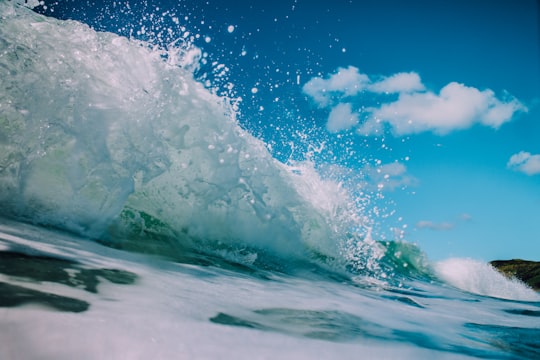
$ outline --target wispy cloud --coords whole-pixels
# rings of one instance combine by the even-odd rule
[[[540,154],[534,155],[528,152],[522,151],[518,153],[511,156],[507,164],[507,167],[513,170],[517,171],[522,172],[528,175],[533,175],[540,174]]]
[[[465,222],[472,221],[473,219],[473,218],[470,214],[466,213],[464,213],[459,216],[459,218],[460,220]]]
[[[324,164],[317,169],[325,177],[331,179],[336,179],[347,187],[354,187],[356,190],[380,192],[389,192],[399,188],[417,185],[418,181],[414,176],[409,173],[407,167],[401,162],[396,161],[384,164],[380,163],[376,165],[370,164],[363,166],[360,170],[354,169],[340,165],[332,164]]]
[[[370,187],[377,187],[378,190],[387,191],[392,191],[398,188],[406,186],[413,186],[417,184],[417,179],[408,173],[405,165],[397,161],[391,163],[383,164],[376,166],[366,166],[362,171],[366,180],[366,184]]]
[[[423,221],[420,221],[416,224],[416,228],[421,229],[426,229],[438,231],[447,231],[453,229],[455,226],[455,224],[448,222],[444,222],[438,223],[430,221],[425,220],[421,220]]]
[[[459,215],[455,221],[449,222],[451,221],[436,222],[428,220],[422,220],[417,222],[415,226],[418,229],[426,229],[436,231],[448,231],[453,229],[461,222],[469,222],[473,219],[471,215],[467,213],[462,213],[464,214]]]
[[[335,74],[331,74],[327,78],[315,77],[304,85],[303,90],[320,108],[329,108],[330,114],[327,129],[336,132],[356,127],[359,133],[367,135],[376,134],[389,127],[394,134],[399,136],[429,131],[443,135],[455,130],[468,128],[475,124],[498,128],[503,124],[511,120],[516,113],[528,111],[526,106],[508,94],[504,94],[504,99],[499,99],[491,89],[482,90],[452,81],[437,92],[427,90],[417,72],[399,73],[373,81],[367,74],[360,73],[357,68],[351,66],[347,68],[340,68]],[[355,108],[352,104],[359,102],[362,93],[372,93],[380,98],[377,106]]]

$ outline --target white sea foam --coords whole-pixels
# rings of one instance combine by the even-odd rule
[[[2,99],[0,118],[2,137],[0,144],[0,209],[3,213],[37,223],[51,225],[94,238],[105,238],[112,227],[116,235],[163,231],[179,239],[183,236],[193,240],[267,249],[288,256],[301,256],[307,250],[334,257],[338,255],[340,237],[353,228],[361,228],[356,205],[337,183],[323,179],[307,164],[286,165],[274,159],[264,144],[240,127],[235,118],[234,100],[217,95],[195,79],[193,73],[201,51],[184,41],[166,51],[147,43],[93,30],[86,25],[73,21],[61,21],[44,17],[8,2],[0,4],[3,15],[0,48],[0,92]]]
[[[485,304],[456,301],[463,293],[431,284],[417,284],[422,290],[417,298],[412,291],[406,296],[380,290],[375,291],[339,282],[321,281],[276,275],[275,282],[214,267],[173,263],[108,248],[70,235],[9,222],[2,222],[0,228],[0,244],[12,248],[24,248],[32,254],[51,255],[80,262],[85,268],[121,269],[137,275],[137,281],[130,285],[120,285],[101,280],[96,294],[52,282],[32,283],[14,278],[5,280],[20,286],[88,302],[89,310],[79,313],[59,312],[40,304],[39,298],[30,298],[24,306],[2,309],[0,340],[0,357],[8,359],[15,358],[93,359],[102,358],[209,359],[224,358],[247,359],[261,358],[300,359],[328,359],[358,357],[381,359],[417,359],[421,358],[464,359],[469,357],[447,350],[453,348],[445,344],[475,345],[461,335],[463,321],[495,321],[494,315],[481,312]],[[238,318],[238,323],[225,324],[213,321],[219,313]],[[520,319],[520,326],[529,326],[535,319]],[[425,294],[435,294],[443,290],[445,296],[430,298]],[[259,324],[261,328],[253,328],[251,324]]]
[[[504,276],[489,264],[476,260],[464,258],[452,258],[436,263],[435,268],[436,274],[443,280],[451,285],[463,290],[476,294],[506,299],[529,301],[540,301],[540,296],[533,290],[528,287],[522,282],[516,279],[509,279]]]

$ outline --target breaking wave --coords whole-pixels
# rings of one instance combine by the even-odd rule
[[[419,247],[399,241],[376,241],[371,237],[369,217],[365,215],[365,200],[351,193],[337,177],[322,175],[311,160],[284,163],[275,159],[268,150],[268,145],[241,127],[236,119],[238,99],[221,95],[196,79],[194,75],[202,51],[185,41],[178,41],[166,48],[152,43],[94,30],[82,23],[45,17],[18,3],[0,1],[0,215],[32,223],[61,229],[120,248],[183,258],[187,254],[202,254],[249,266],[260,266],[307,263],[385,279],[402,277],[428,279],[438,277],[465,290],[490,295],[495,293],[477,284],[463,283],[467,276],[458,272],[463,262],[457,264],[442,263],[434,271]]]
[[[168,252],[172,245],[181,248],[245,248],[262,249],[275,255],[291,257],[319,256],[337,258],[343,250],[344,241],[360,237],[352,230],[364,227],[355,202],[337,182],[321,178],[310,162],[283,164],[272,157],[265,144],[245,131],[235,119],[235,99],[219,96],[195,80],[191,69],[194,47],[184,45],[167,51],[148,43],[94,30],[79,22],[58,20],[41,16],[24,7],[5,2],[0,5],[3,19],[0,31],[0,128],[0,211],[5,215],[39,224],[56,227],[116,245],[144,249],[158,248],[159,240],[166,239]]]

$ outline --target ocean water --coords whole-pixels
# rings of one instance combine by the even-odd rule
[[[471,259],[451,259],[432,263],[417,246],[400,240],[380,240],[372,233],[373,223],[366,193],[354,194],[338,176],[331,176],[332,163],[323,168],[308,156],[302,161],[278,161],[267,143],[244,128],[237,119],[242,106],[234,96],[218,91],[197,75],[206,55],[186,38],[167,47],[151,42],[95,30],[83,23],[45,17],[14,1],[0,1],[0,358],[5,359],[143,359],[303,359],[320,358],[401,359],[444,358],[530,359],[540,357],[540,295],[519,282],[505,278],[486,263]]]

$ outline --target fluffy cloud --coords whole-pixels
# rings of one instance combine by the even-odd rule
[[[528,152],[522,151],[518,153],[511,156],[507,164],[507,166],[511,169],[522,172],[528,175],[533,175],[540,174],[540,155],[533,155]]]
[[[366,88],[370,81],[367,75],[359,73],[357,68],[350,66],[347,68],[339,68],[337,72],[325,79],[318,77],[316,77],[307,82],[303,87],[304,93],[308,95],[321,107],[325,107],[332,104],[333,99],[340,99],[344,97],[350,97],[358,94],[358,93]]]
[[[373,81],[365,74],[359,73],[357,68],[351,66],[347,68],[340,68],[338,72],[325,78],[315,77],[303,86],[303,90],[319,107],[331,109],[327,127],[329,131],[336,132],[348,129],[358,124],[358,132],[367,135],[374,135],[384,130],[385,126],[390,128],[394,134],[399,136],[429,131],[443,135],[455,130],[465,129],[477,124],[498,128],[503,124],[511,120],[516,113],[528,111],[526,107],[516,99],[507,94],[505,100],[498,99],[491,89],[481,90],[455,82],[448,83],[438,93],[427,91],[418,74],[413,72],[396,74]],[[357,96],[363,92],[378,94],[385,94],[376,106],[363,109],[364,121],[359,122],[359,116],[354,116],[354,109],[352,105]],[[392,99],[387,98],[393,93]]]
[[[368,88],[371,92],[380,93],[405,93],[425,90],[425,87],[422,83],[420,77],[417,73],[411,72],[409,73],[399,73],[383,79],[370,85]]]
[[[353,112],[351,104],[345,103],[340,103],[333,108],[330,113],[326,126],[328,131],[333,132],[337,132],[348,129],[354,126],[358,123],[358,119],[359,115]]]
[[[371,122],[377,120],[388,123],[396,135],[402,135],[430,131],[443,135],[458,129],[464,129],[478,123],[495,128],[510,120],[515,112],[524,111],[524,106],[515,99],[505,102],[499,101],[491,90],[481,91],[475,88],[452,82],[440,90],[439,95],[431,92],[416,93],[402,93],[396,101],[382,105],[378,108],[373,109]]]
[[[377,167],[377,172],[382,174],[384,176],[382,177],[397,176],[402,175],[406,172],[406,168],[404,164],[398,162],[394,162],[392,163],[381,165],[378,169]]]

